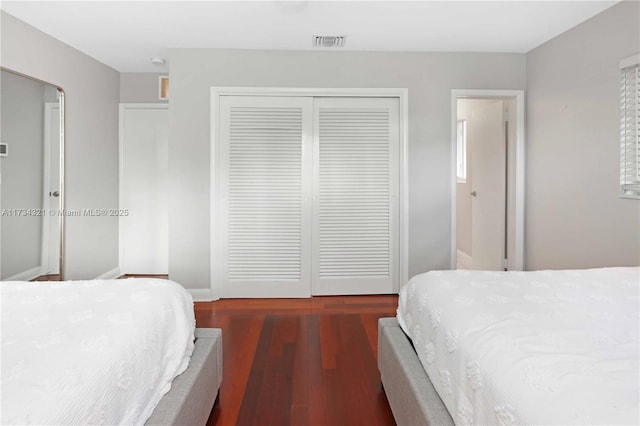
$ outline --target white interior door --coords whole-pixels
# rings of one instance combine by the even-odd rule
[[[503,100],[497,100],[483,104],[472,112],[472,118],[467,125],[467,135],[471,156],[472,193],[471,215],[472,239],[472,269],[493,270],[503,270],[505,231],[505,148],[506,140],[503,115]]]
[[[310,297],[311,219],[311,172],[312,98],[298,97],[239,97],[225,96],[220,98],[220,144],[219,221],[221,297]]]
[[[168,176],[168,110],[166,105],[121,105],[120,186],[120,210],[126,213],[120,216],[120,266],[122,274],[168,274],[168,194],[167,190]]]
[[[315,131],[314,139],[313,248],[313,295],[320,295],[393,293],[397,287],[398,274],[399,150],[399,113],[398,98],[317,98],[314,102]]]

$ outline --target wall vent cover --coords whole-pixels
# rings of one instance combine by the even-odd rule
[[[313,45],[314,47],[337,48],[344,47],[345,39],[345,35],[339,36],[317,35],[314,36]]]

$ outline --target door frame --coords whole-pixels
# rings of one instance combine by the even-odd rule
[[[500,99],[515,100],[516,109],[515,113],[516,139],[513,145],[515,149],[514,155],[506,160],[510,169],[514,170],[513,176],[515,181],[509,192],[511,203],[508,210],[514,212],[513,216],[514,224],[513,235],[508,234],[514,242],[513,259],[508,259],[508,270],[524,270],[524,248],[525,237],[524,233],[525,195],[525,90],[518,90],[452,89],[451,94],[451,225],[451,234],[450,265],[451,269],[456,269],[457,257],[457,231],[456,227],[457,221],[457,166],[457,102],[458,98],[479,99]]]
[[[124,183],[124,160],[123,156],[124,138],[124,115],[126,110],[145,109],[169,109],[169,103],[119,103],[119,134],[118,155],[119,197],[118,201],[120,209],[123,205]],[[117,274],[118,276],[123,272],[124,259],[123,248],[121,243],[123,240],[123,229],[122,222],[124,217],[118,215],[118,223],[119,227],[118,236],[118,269]]]
[[[408,131],[408,88],[336,88],[264,87],[211,87],[210,95],[210,198],[210,278],[211,300],[218,300],[220,296],[221,280],[219,263],[221,248],[217,237],[220,224],[220,217],[217,200],[219,193],[219,157],[219,124],[220,96],[274,96],[297,97],[376,97],[399,98],[399,148],[400,152],[399,177],[400,182],[399,195],[399,267],[398,288],[393,289],[397,293],[402,285],[408,281]]]

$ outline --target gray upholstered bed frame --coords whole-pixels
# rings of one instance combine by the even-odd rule
[[[173,380],[170,391],[164,395],[148,420],[145,425],[205,425],[215,402],[220,386],[222,378],[222,334],[220,329],[213,329],[197,328],[195,332],[195,346],[191,360],[187,369],[180,375]]]
[[[454,422],[432,384],[421,364],[415,351],[408,338],[399,325],[396,318],[381,318],[378,323],[378,365],[383,386],[397,424],[410,426],[423,425],[453,426]]]

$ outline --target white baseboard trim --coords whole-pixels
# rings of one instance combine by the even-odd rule
[[[186,289],[189,294],[191,294],[192,298],[193,298],[194,302],[207,302],[214,301],[214,299],[210,289]]]
[[[457,269],[471,269],[472,263],[472,257],[466,253],[459,250],[457,250],[457,266],[456,264]]]
[[[94,279],[98,280],[102,280],[115,279],[121,276],[120,269],[119,267],[116,267],[112,269],[94,278]]]
[[[4,280],[8,281],[29,281],[42,275],[42,266],[38,266],[31,269],[14,275],[9,277]]]

